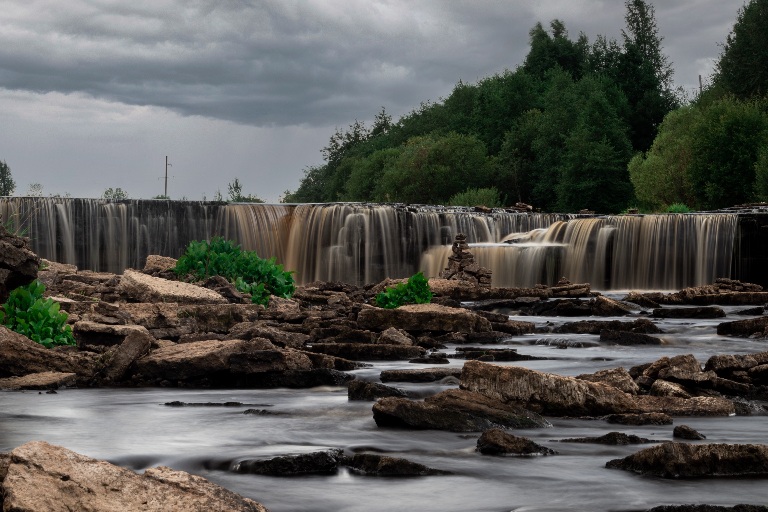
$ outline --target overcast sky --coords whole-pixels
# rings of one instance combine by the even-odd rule
[[[275,203],[286,189],[295,190],[306,167],[323,163],[320,151],[336,128],[345,128],[356,119],[369,123],[382,106],[396,119],[428,100],[437,101],[449,94],[458,80],[470,83],[521,64],[528,51],[528,32],[537,21],[563,20],[573,40],[583,31],[592,42],[598,34],[619,39],[624,24],[625,0],[131,0],[0,0],[0,158],[10,166],[18,195],[26,195],[31,183],[41,183],[44,195],[69,193],[72,197],[99,197],[107,187],[121,187],[133,198],[148,198],[163,193],[166,155],[170,161],[168,187],[170,198],[212,199],[218,189],[226,197],[228,183],[239,177],[244,192]],[[691,90],[697,87],[700,73],[706,80],[743,2],[739,0],[665,0],[655,2],[657,21],[665,52],[674,67],[676,84]]]

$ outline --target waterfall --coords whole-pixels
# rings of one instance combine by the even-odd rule
[[[762,283],[766,257],[761,239],[768,216],[752,215],[748,218],[731,213],[581,217],[567,215],[519,213],[497,209],[486,213],[469,208],[360,204],[314,204],[292,205],[236,204],[157,200],[128,200],[116,201],[62,198],[0,198],[0,222],[27,233],[34,251],[45,258],[93,270],[120,273],[126,268],[142,268],[149,253],[179,257],[189,242],[223,235],[266,258],[273,257],[288,270],[293,270],[299,284],[319,280],[365,284],[378,282],[387,277],[407,277],[420,270],[433,278],[445,267],[454,235],[464,232],[478,263],[493,270],[493,286],[529,286],[554,283],[561,277],[592,284],[593,289],[674,289],[713,282],[716,277],[730,277]]]

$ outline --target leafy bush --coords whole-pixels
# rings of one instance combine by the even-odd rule
[[[454,206],[485,206],[490,208],[502,206],[499,190],[494,186],[489,188],[469,188],[462,192],[452,195],[447,204]]]
[[[72,345],[76,344],[71,328],[67,323],[67,314],[60,311],[60,304],[50,299],[43,299],[43,293],[46,287],[36,279],[28,285],[17,288],[11,292],[8,300],[0,310],[0,322],[8,328],[33,340],[49,348],[61,345]]]
[[[295,290],[295,286],[291,271],[283,271],[283,266],[275,263],[275,258],[262,259],[253,251],[244,251],[235,242],[215,236],[211,241],[191,241],[185,253],[178,261],[175,270],[176,274],[183,277],[190,275],[197,280],[202,280],[217,274],[231,281],[240,292],[249,294],[254,303],[266,305],[271,294],[285,298],[290,298]]]
[[[393,309],[406,304],[410,304],[429,303],[432,298],[432,294],[429,288],[427,280],[420,271],[405,282],[389,288],[377,295],[375,300],[377,305],[382,308]]]
[[[682,203],[674,203],[669,206],[667,210],[668,213],[689,213],[691,212],[690,208],[686,205]]]

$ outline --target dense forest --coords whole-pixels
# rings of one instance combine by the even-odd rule
[[[571,39],[563,21],[553,20],[547,28],[539,22],[530,31],[530,50],[521,66],[470,84],[459,82],[447,98],[423,104],[395,122],[382,107],[369,128],[357,120],[345,130],[337,130],[322,151],[324,164],[307,168],[298,188],[284,195],[284,202],[372,201],[429,204],[501,206],[523,202],[545,211],[575,212],[586,208],[601,213],[617,213],[633,207],[645,211],[666,211],[670,209],[715,209],[768,198],[768,0],[751,0],[739,9],[708,86],[692,99],[674,88],[671,65],[664,53],[653,6],[643,0],[627,0],[621,41],[599,36],[592,42],[583,34]]]

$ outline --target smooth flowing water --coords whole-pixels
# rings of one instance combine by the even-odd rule
[[[672,481],[604,468],[607,461],[631,454],[649,445],[615,446],[559,442],[566,438],[599,436],[615,430],[660,442],[672,440],[672,425],[634,427],[608,424],[601,420],[550,418],[553,428],[511,431],[558,451],[557,455],[525,458],[484,456],[475,451],[477,434],[378,428],[372,418],[371,402],[348,401],[345,387],[298,390],[74,389],[51,394],[31,392],[0,392],[0,451],[7,451],[29,440],[44,440],[139,471],[160,464],[198,474],[266,505],[273,512],[328,511],[584,511],[617,511],[640,510],[663,504],[703,503],[725,505],[742,503],[767,504],[766,478],[719,478]],[[626,368],[676,354],[694,354],[702,364],[713,354],[745,354],[768,350],[766,341],[717,337],[715,328],[719,321],[663,320],[657,323],[664,331],[665,345],[625,347],[601,344],[597,336],[536,334],[512,337],[505,344],[523,353],[550,359],[511,363],[566,376],[622,366]],[[245,459],[316,451],[340,447],[348,453],[364,450],[401,457],[453,473],[448,476],[389,478],[354,475],[344,468],[331,476],[271,477],[235,473],[221,468]],[[706,443],[765,443],[768,438],[768,416],[737,416],[721,418],[675,418],[675,425],[687,424],[707,436]],[[359,379],[377,380],[382,369],[419,367],[405,362],[374,362],[371,367],[355,371]],[[425,396],[458,384],[391,384]],[[242,407],[170,407],[163,404],[173,401],[196,403],[242,402]],[[537,317],[520,319],[558,324],[566,319]],[[265,410],[267,414],[242,414],[248,409]],[[451,358],[451,366],[460,367],[464,361]],[[733,315],[735,308],[726,308],[730,319],[743,318]],[[579,342],[585,347],[555,348]],[[444,350],[453,354],[455,345]]]

